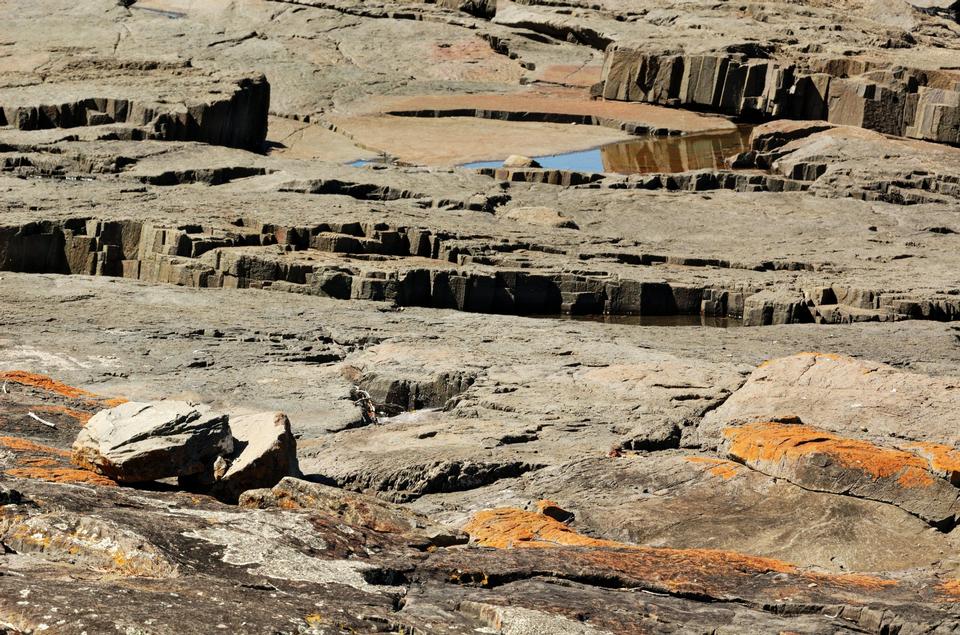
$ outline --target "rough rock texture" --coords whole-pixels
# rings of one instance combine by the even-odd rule
[[[239,501],[240,507],[267,509],[271,508],[316,510],[334,514],[350,524],[364,527],[377,532],[400,533],[422,537],[429,545],[446,546],[466,542],[466,536],[431,521],[426,517],[401,506],[388,503],[373,496],[363,495],[316,483],[289,477],[285,477],[271,489],[252,489],[244,492]]]
[[[102,411],[90,419],[81,431],[73,445],[72,461],[77,465],[104,475],[119,482],[134,483],[197,474],[205,470],[218,456],[232,454],[234,446],[227,415],[211,410],[209,406],[178,401],[163,401],[152,403],[130,402]]]
[[[0,631],[84,633],[692,633],[945,633],[960,630],[960,532],[957,528],[960,257],[957,8],[939,0],[733,3],[632,0],[243,0],[0,2],[0,399]],[[70,463],[72,441],[100,435],[103,418],[125,401],[210,403],[210,412],[270,414],[232,416],[234,449],[148,462],[137,471],[160,482],[125,484]],[[379,425],[363,425],[351,386],[368,390],[382,414]],[[535,157],[542,166],[466,168],[471,161],[498,166],[511,155]]]
[[[950,480],[938,478],[928,459],[909,452],[876,446],[866,442],[843,438],[812,427],[797,424],[759,423],[725,429],[721,453],[769,475],[785,479],[806,489],[824,491],[891,503],[931,523],[952,527],[960,510],[960,493]],[[941,446],[949,455],[953,448]]]
[[[948,420],[960,407],[960,398],[951,379],[931,378],[870,361],[859,360],[843,355],[805,352],[788,357],[769,361],[758,367],[739,391],[706,417],[702,428],[705,442],[716,443],[720,441],[721,427],[734,423],[768,420],[772,417],[796,417],[803,423],[845,436],[877,441],[892,440],[901,443],[908,438],[921,442],[957,446],[958,431],[938,423]]]
[[[223,469],[218,471],[216,463],[212,466],[214,482],[210,485],[212,494],[221,499],[235,501],[246,490],[272,486],[286,476],[299,474],[296,452],[296,441],[291,430],[291,423],[285,414],[278,412],[271,412],[247,415],[231,416],[229,420],[229,428],[233,441],[233,452],[223,456]]]

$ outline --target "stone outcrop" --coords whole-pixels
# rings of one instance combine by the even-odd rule
[[[721,454],[776,478],[783,478],[806,489],[853,496],[893,504],[935,525],[951,530],[960,512],[960,490],[933,470],[928,459],[910,452],[875,445],[868,442],[842,437],[807,425],[763,422],[728,428],[723,431],[724,441],[719,449]]]
[[[886,365],[828,353],[801,353],[764,363],[753,372],[747,382],[717,409],[707,416],[701,429],[706,443],[715,444],[722,440],[722,429],[733,423],[769,421],[773,417],[797,417],[805,424],[845,437],[887,443],[890,437],[898,438],[908,433],[913,441],[953,447],[958,443],[957,431],[947,423],[960,406],[960,398],[951,381],[903,371]],[[916,403],[924,403],[924,408],[917,408]]]
[[[347,523],[369,529],[376,532],[402,534],[415,537],[433,546],[448,546],[465,542],[466,537],[402,506],[389,503],[373,496],[356,493],[333,487],[294,478],[286,477],[271,489],[253,489],[242,493],[239,502],[241,507],[266,509],[315,510],[333,514]]]
[[[960,75],[951,70],[931,71],[906,68],[883,68],[859,59],[786,61],[725,52],[691,54],[673,51],[655,51],[616,44],[607,50],[602,93],[604,98],[703,109],[742,117],[827,120],[835,124],[861,127],[887,134],[951,144],[960,143]]]
[[[221,500],[234,501],[246,490],[272,486],[284,477],[300,475],[296,453],[296,441],[293,435],[290,422],[285,414],[278,412],[257,413],[229,417],[229,430],[233,438],[234,450],[230,455],[222,455],[211,465],[212,471],[201,476],[201,480],[208,480],[212,475],[212,483],[202,483],[208,491]],[[196,476],[193,481],[196,485]]]
[[[613,634],[705,632],[914,635],[960,630],[960,438],[955,431],[960,303],[960,153],[956,130],[959,29],[947,0],[729,3],[706,0],[245,0],[241,2],[0,0],[5,21],[0,60],[0,632],[234,633]],[[142,404],[163,396],[239,414],[193,429],[210,411],[105,432],[103,421],[120,402],[111,394]],[[364,426],[349,392],[355,384],[371,394],[382,420]],[[508,156],[547,157],[556,168],[499,165]]]
[[[123,483],[137,483],[172,477],[188,476],[204,472],[219,456],[233,453],[234,441],[230,432],[227,415],[213,411],[208,406],[177,401],[163,401],[150,403],[130,402],[96,414],[81,431],[74,443],[72,459],[75,464]]]
[[[157,72],[146,72],[142,82],[138,84],[136,77],[122,74],[126,69],[103,69],[100,82],[84,81],[50,83],[26,89],[0,88],[0,125],[26,131],[108,125],[115,126],[115,136],[133,139],[155,139],[165,141],[195,141],[257,151],[261,150],[266,136],[271,87],[263,75],[213,77],[184,67],[180,87],[181,94],[175,96],[150,82]]]

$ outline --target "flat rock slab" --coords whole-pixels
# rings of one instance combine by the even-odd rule
[[[942,524],[951,529],[960,510],[960,489],[931,470],[927,459],[910,452],[878,446],[864,441],[846,438],[806,425],[766,422],[726,428],[721,453],[752,468],[778,478],[783,478],[806,489],[853,496],[893,504],[933,524]]]
[[[271,489],[260,489],[244,492],[239,501],[241,507],[316,510],[335,514],[349,524],[361,526],[379,532],[408,535],[436,546],[448,546],[466,541],[466,536],[436,523],[426,517],[400,505],[393,504],[371,496],[294,478],[286,477]]]
[[[860,360],[841,355],[808,352],[766,362],[753,372],[746,383],[721,406],[706,416],[700,427],[701,441],[711,448],[722,440],[721,430],[731,424],[768,421],[797,416],[805,424],[848,437],[879,442],[893,437],[903,443],[922,442],[954,447],[960,444],[960,434],[955,424],[956,413],[960,411],[960,391],[956,388],[957,380],[949,377],[937,378],[901,371],[885,364]]]
[[[618,458],[599,457],[583,459],[525,475],[509,486],[491,486],[490,499],[478,491],[461,506],[475,509],[492,505],[529,506],[540,497],[551,498],[575,515],[570,527],[597,538],[650,546],[726,549],[812,566],[830,572],[902,571],[925,567],[940,567],[946,571],[957,571],[957,564],[949,554],[957,553],[957,536],[932,530],[926,522],[892,504],[807,489],[784,478],[777,478],[737,462],[697,453],[676,452],[628,453]],[[450,522],[463,518],[463,514],[433,512],[432,517]]]
[[[73,461],[78,465],[104,475],[119,482],[136,483],[200,473],[220,455],[229,455],[233,450],[233,442],[226,414],[213,411],[207,406],[178,401],[161,401],[152,403],[130,402],[96,414],[81,431],[73,447]]]

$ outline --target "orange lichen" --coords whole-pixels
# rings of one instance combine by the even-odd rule
[[[960,579],[954,579],[945,582],[940,585],[939,588],[941,592],[951,597],[960,599]]]
[[[713,475],[723,479],[728,480],[738,475],[740,466],[736,463],[730,461],[708,457],[694,456],[685,457],[686,461],[691,463],[709,465],[708,471]]]
[[[81,469],[56,467],[50,468],[32,468],[28,467],[9,469],[4,472],[7,476],[18,478],[27,478],[59,483],[80,484],[107,486],[117,486],[115,482],[105,477],[90,471]]]
[[[620,547],[622,543],[606,540],[596,539],[580,534],[563,523],[543,514],[511,508],[501,508],[477,512],[463,529],[482,546],[501,548],[576,546],[589,546]]]
[[[58,394],[70,398],[95,398],[98,396],[87,391],[61,383],[47,376],[23,371],[10,371],[0,373],[0,381],[7,381],[37,388]]]
[[[897,580],[884,579],[873,576],[861,574],[844,574],[830,577],[834,582],[845,583],[863,589],[879,589],[897,586]]]
[[[787,425],[770,422],[762,422],[736,427],[726,428],[722,434],[730,441],[729,454],[748,464],[796,462],[813,455],[826,455],[845,468],[858,469],[875,480],[897,477],[897,483],[903,487],[926,487],[933,484],[934,480],[927,468],[927,462],[916,455],[908,452],[877,446],[868,442],[841,437],[832,433],[806,425]]]
[[[48,376],[21,370],[10,371],[0,372],[0,382],[10,382],[43,390],[66,398],[83,400],[86,405],[110,408],[127,402],[124,398],[105,398],[89,391],[62,383]]]
[[[13,451],[54,455],[66,458],[70,456],[69,452],[16,437],[4,436],[0,436],[0,446]]]
[[[0,447],[15,451],[15,467],[5,470],[4,474],[11,477],[44,480],[50,482],[115,486],[116,482],[93,472],[69,466],[67,460],[70,456],[70,452],[17,437],[0,436]]]
[[[916,454],[928,462],[930,469],[934,472],[948,479],[955,484],[960,485],[960,451],[953,447],[934,443],[912,443],[902,448]]]
[[[610,571],[617,571],[655,581],[672,592],[702,592],[709,588],[711,594],[723,595],[725,589],[735,589],[740,583],[753,584],[757,576],[769,573],[786,574],[793,577],[776,583],[792,594],[808,589],[826,586],[836,590],[853,588],[879,590],[898,585],[896,581],[858,574],[834,575],[801,572],[796,565],[776,559],[714,549],[682,549],[642,546],[584,536],[562,523],[541,514],[513,508],[500,508],[477,512],[463,528],[480,546],[504,549],[521,548],[559,549],[574,548],[568,556],[580,563]],[[483,580],[473,573],[460,571],[455,573],[452,581],[483,586]]]

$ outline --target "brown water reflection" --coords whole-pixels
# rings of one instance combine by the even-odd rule
[[[604,171],[626,174],[641,173],[671,173],[702,169],[720,169],[725,167],[724,159],[749,149],[749,137],[753,126],[741,125],[732,131],[719,131],[669,137],[650,137],[601,146],[600,150]]]
[[[743,321],[737,318],[719,317],[699,315],[585,315],[551,314],[549,315],[534,315],[526,317],[548,318],[581,321],[599,322],[607,324],[643,326],[670,327],[706,327],[727,328],[743,326]]]

